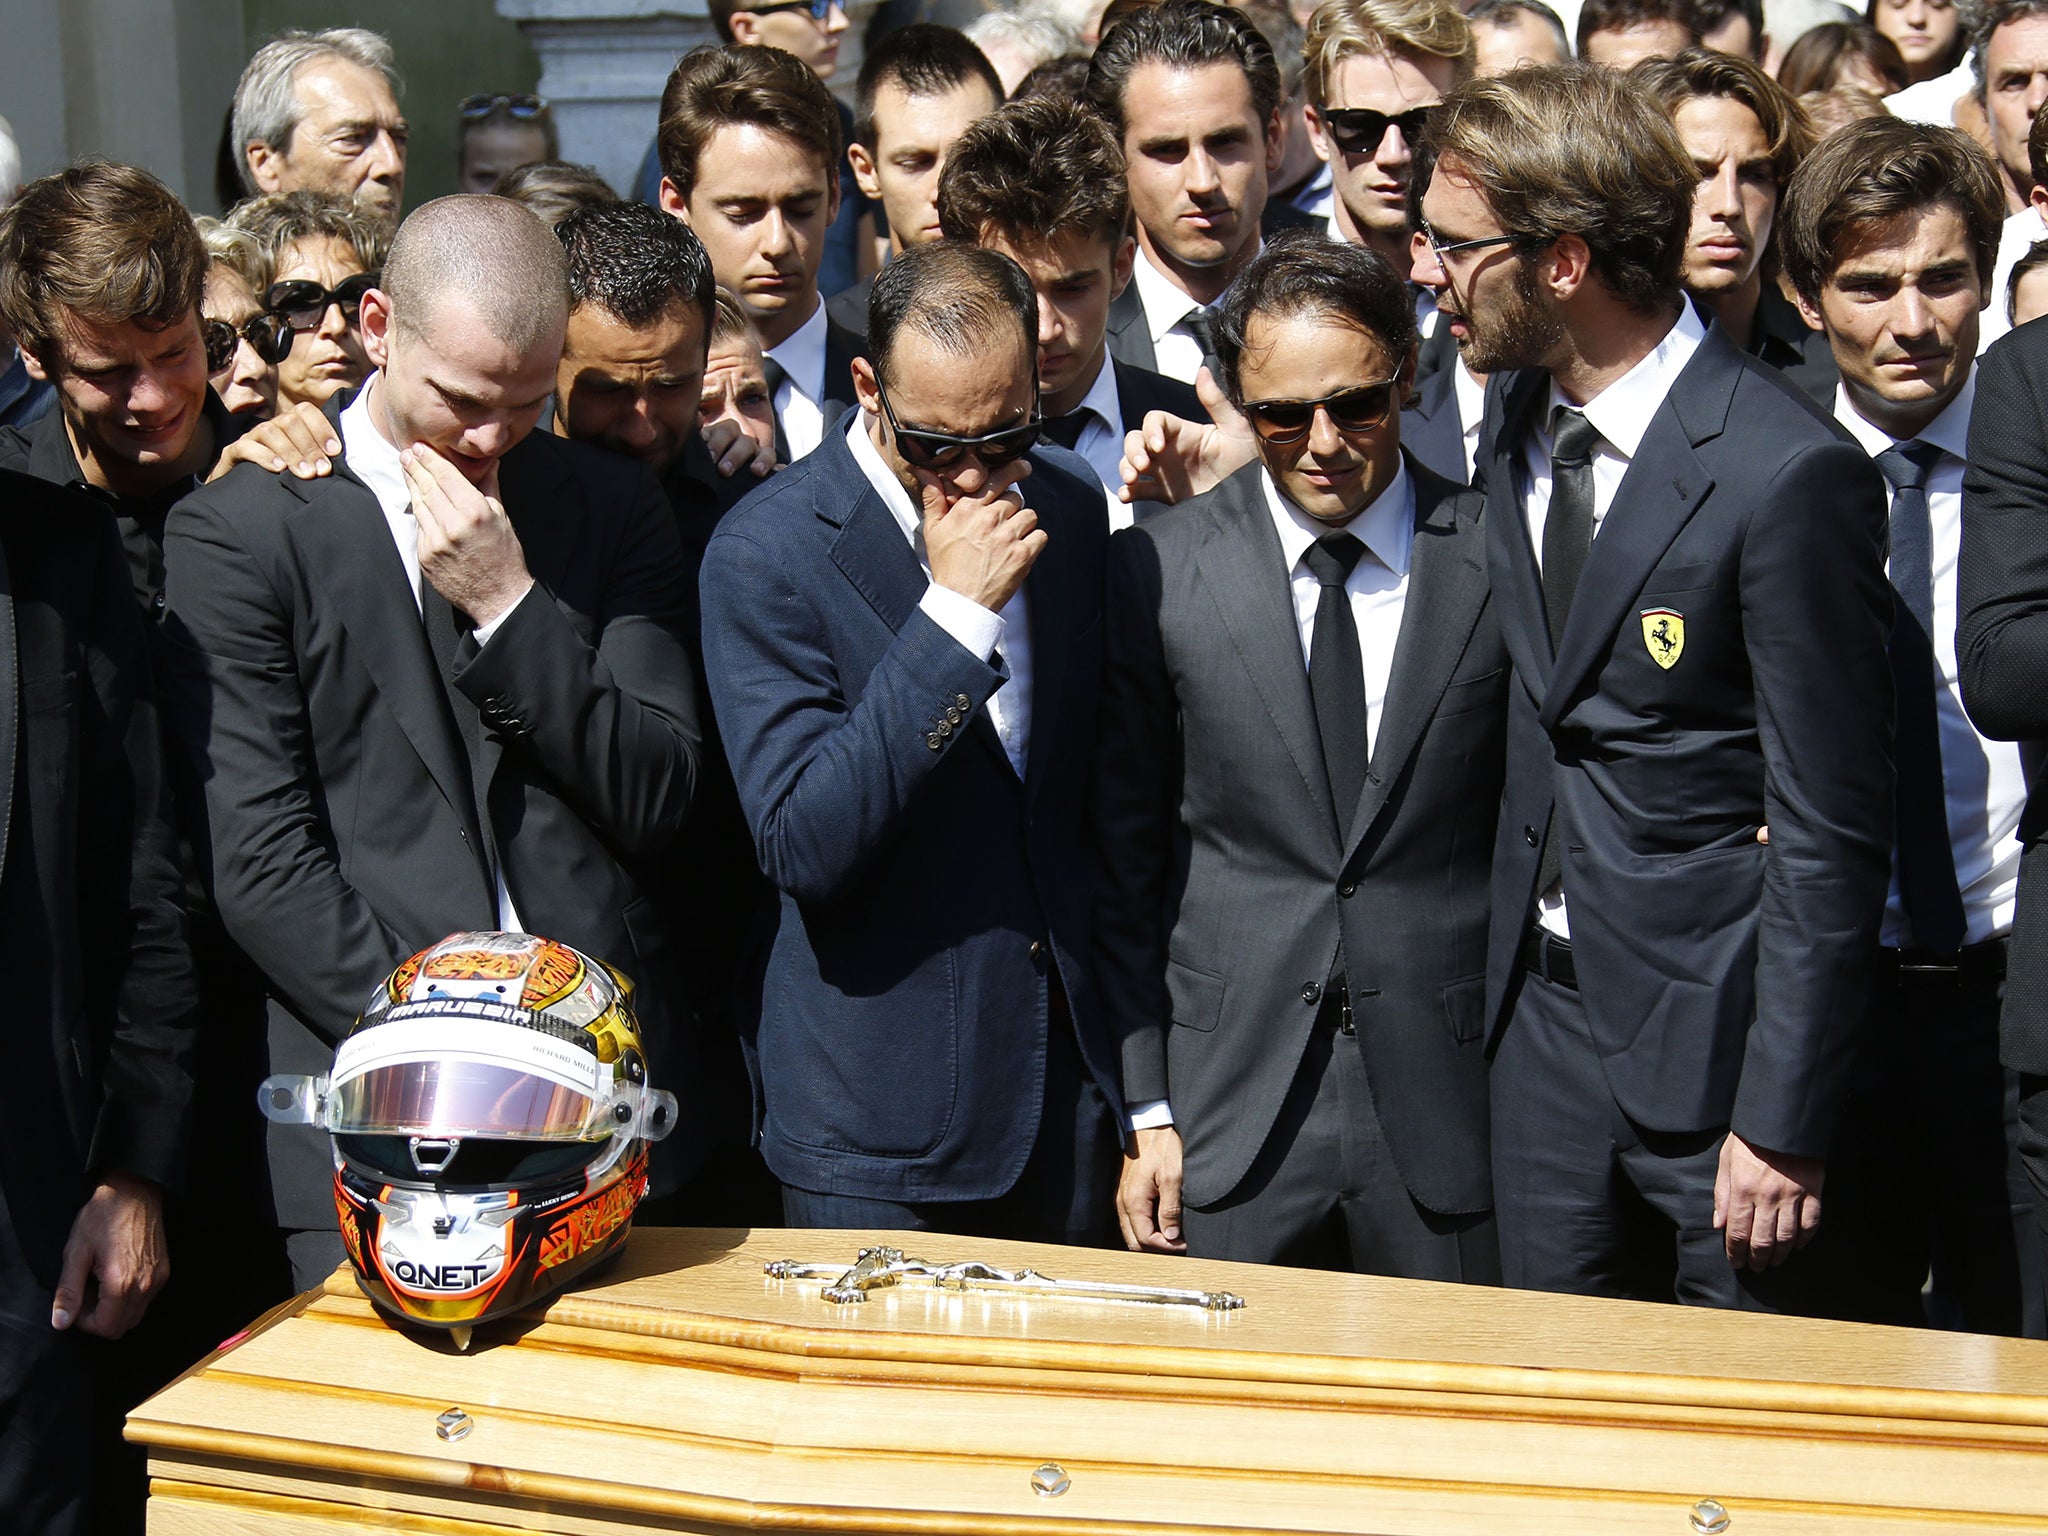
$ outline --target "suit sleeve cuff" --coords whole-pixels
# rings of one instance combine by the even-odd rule
[[[528,587],[519,599],[487,624],[476,627],[473,632],[475,643],[479,649],[488,644],[490,640],[535,590],[536,583],[529,582]]]
[[[1169,1101],[1162,1098],[1126,1105],[1126,1113],[1132,1131],[1172,1126],[1174,1121]]]
[[[960,645],[985,663],[992,657],[1003,636],[1004,620],[1000,615],[933,581],[928,584],[919,605],[920,609]]]

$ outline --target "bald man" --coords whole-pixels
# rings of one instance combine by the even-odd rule
[[[534,431],[553,385],[567,314],[564,251],[545,225],[510,201],[461,195],[428,203],[404,221],[359,320],[373,372],[357,392],[328,402],[343,451],[331,477],[302,481],[243,465],[179,503],[167,524],[166,711],[205,791],[214,893],[224,925],[267,978],[271,1071],[323,1073],[365,998],[401,960],[453,931],[505,929],[542,933],[602,958],[633,978],[657,1080],[685,1094],[695,1075],[672,966],[649,921],[639,874],[668,851],[689,810],[699,766],[698,701],[684,635],[691,573],[655,479],[637,462]],[[341,1260],[327,1151],[318,1138],[273,1136],[270,1181],[300,1286],[317,1283]],[[656,1169],[658,1188],[689,1173],[696,1148]]]

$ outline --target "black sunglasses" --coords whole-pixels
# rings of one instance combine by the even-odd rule
[[[330,290],[311,280],[294,280],[273,284],[265,295],[265,308],[286,319],[294,331],[314,330],[320,325],[327,309],[338,304],[351,327],[358,323],[361,300],[365,294],[377,286],[381,278],[381,272],[364,272],[347,278]]]
[[[246,340],[264,362],[273,366],[281,362],[290,352],[296,333],[281,315],[261,312],[238,327],[225,320],[210,317],[201,321],[209,375],[219,375],[231,366],[239,341]]]
[[[1390,125],[1398,127],[1405,142],[1412,146],[1424,128],[1430,111],[1430,107],[1417,107],[1393,115],[1373,109],[1331,109],[1320,114],[1330,136],[1340,150],[1348,154],[1371,153],[1379,148]]]
[[[796,10],[806,10],[813,21],[823,23],[828,19],[832,8],[841,5],[842,0],[781,0],[781,3],[742,5],[736,8],[758,16]]]
[[[915,467],[939,471],[953,466],[970,454],[989,470],[1023,457],[1038,440],[1043,422],[1036,397],[1028,420],[1016,426],[975,438],[921,428],[906,428],[896,419],[885,389],[877,379],[877,391],[887,420],[903,458]]]
[[[549,112],[549,102],[543,97],[530,93],[509,94],[475,94],[463,98],[457,108],[459,117],[466,121],[475,121],[490,117],[501,109],[515,120],[532,120]]]
[[[1314,400],[1280,399],[1244,402],[1243,410],[1259,439],[1275,446],[1288,446],[1306,439],[1312,431],[1318,408],[1326,412],[1339,433],[1356,434],[1376,429],[1386,422],[1394,406],[1396,388],[1400,381],[1399,373],[1391,379],[1350,387]]]

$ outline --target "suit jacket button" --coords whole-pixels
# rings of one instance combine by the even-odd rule
[[[1303,984],[1300,994],[1304,1003],[1313,1006],[1320,1002],[1322,995],[1322,988],[1319,983],[1312,981]]]
[[[1045,974],[1049,965],[1049,954],[1046,944],[1042,941],[1033,941],[1029,947],[1028,954],[1030,962],[1035,972],[1041,975]]]
[[[1524,828],[1525,839],[1529,847],[1535,848],[1540,846],[1541,838],[1537,829],[1531,825]]]
[[[1357,887],[1356,882],[1346,881],[1339,886],[1338,893],[1341,898],[1348,899],[1356,895]]]
[[[932,732],[925,737],[925,742],[929,749],[935,752],[940,750],[943,745],[943,740],[939,734]]]
[[[945,718],[948,723],[957,727],[963,718],[961,712],[956,708],[950,708],[946,711]]]
[[[953,732],[954,726],[950,720],[940,720],[935,727],[936,734],[943,739],[950,736]]]
[[[971,708],[971,701],[968,695],[961,693],[955,696],[954,706],[964,712]]]

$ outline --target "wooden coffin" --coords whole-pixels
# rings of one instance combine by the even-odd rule
[[[467,1355],[381,1321],[343,1271],[212,1356],[132,1414],[127,1433],[150,1448],[150,1536],[685,1532],[1139,1533],[1217,1531],[1671,1536],[2048,1530],[2048,1344],[1714,1313],[1655,1306],[935,1236],[640,1230],[616,1268],[529,1323],[480,1331]],[[936,1264],[974,1260],[1071,1279],[1191,1286],[1241,1295],[1239,1311],[896,1287],[855,1305],[826,1302],[817,1283],[768,1278],[771,1259],[850,1264],[862,1245],[890,1241]],[[461,1439],[443,1439],[436,1422],[450,1408],[468,1416]]]

